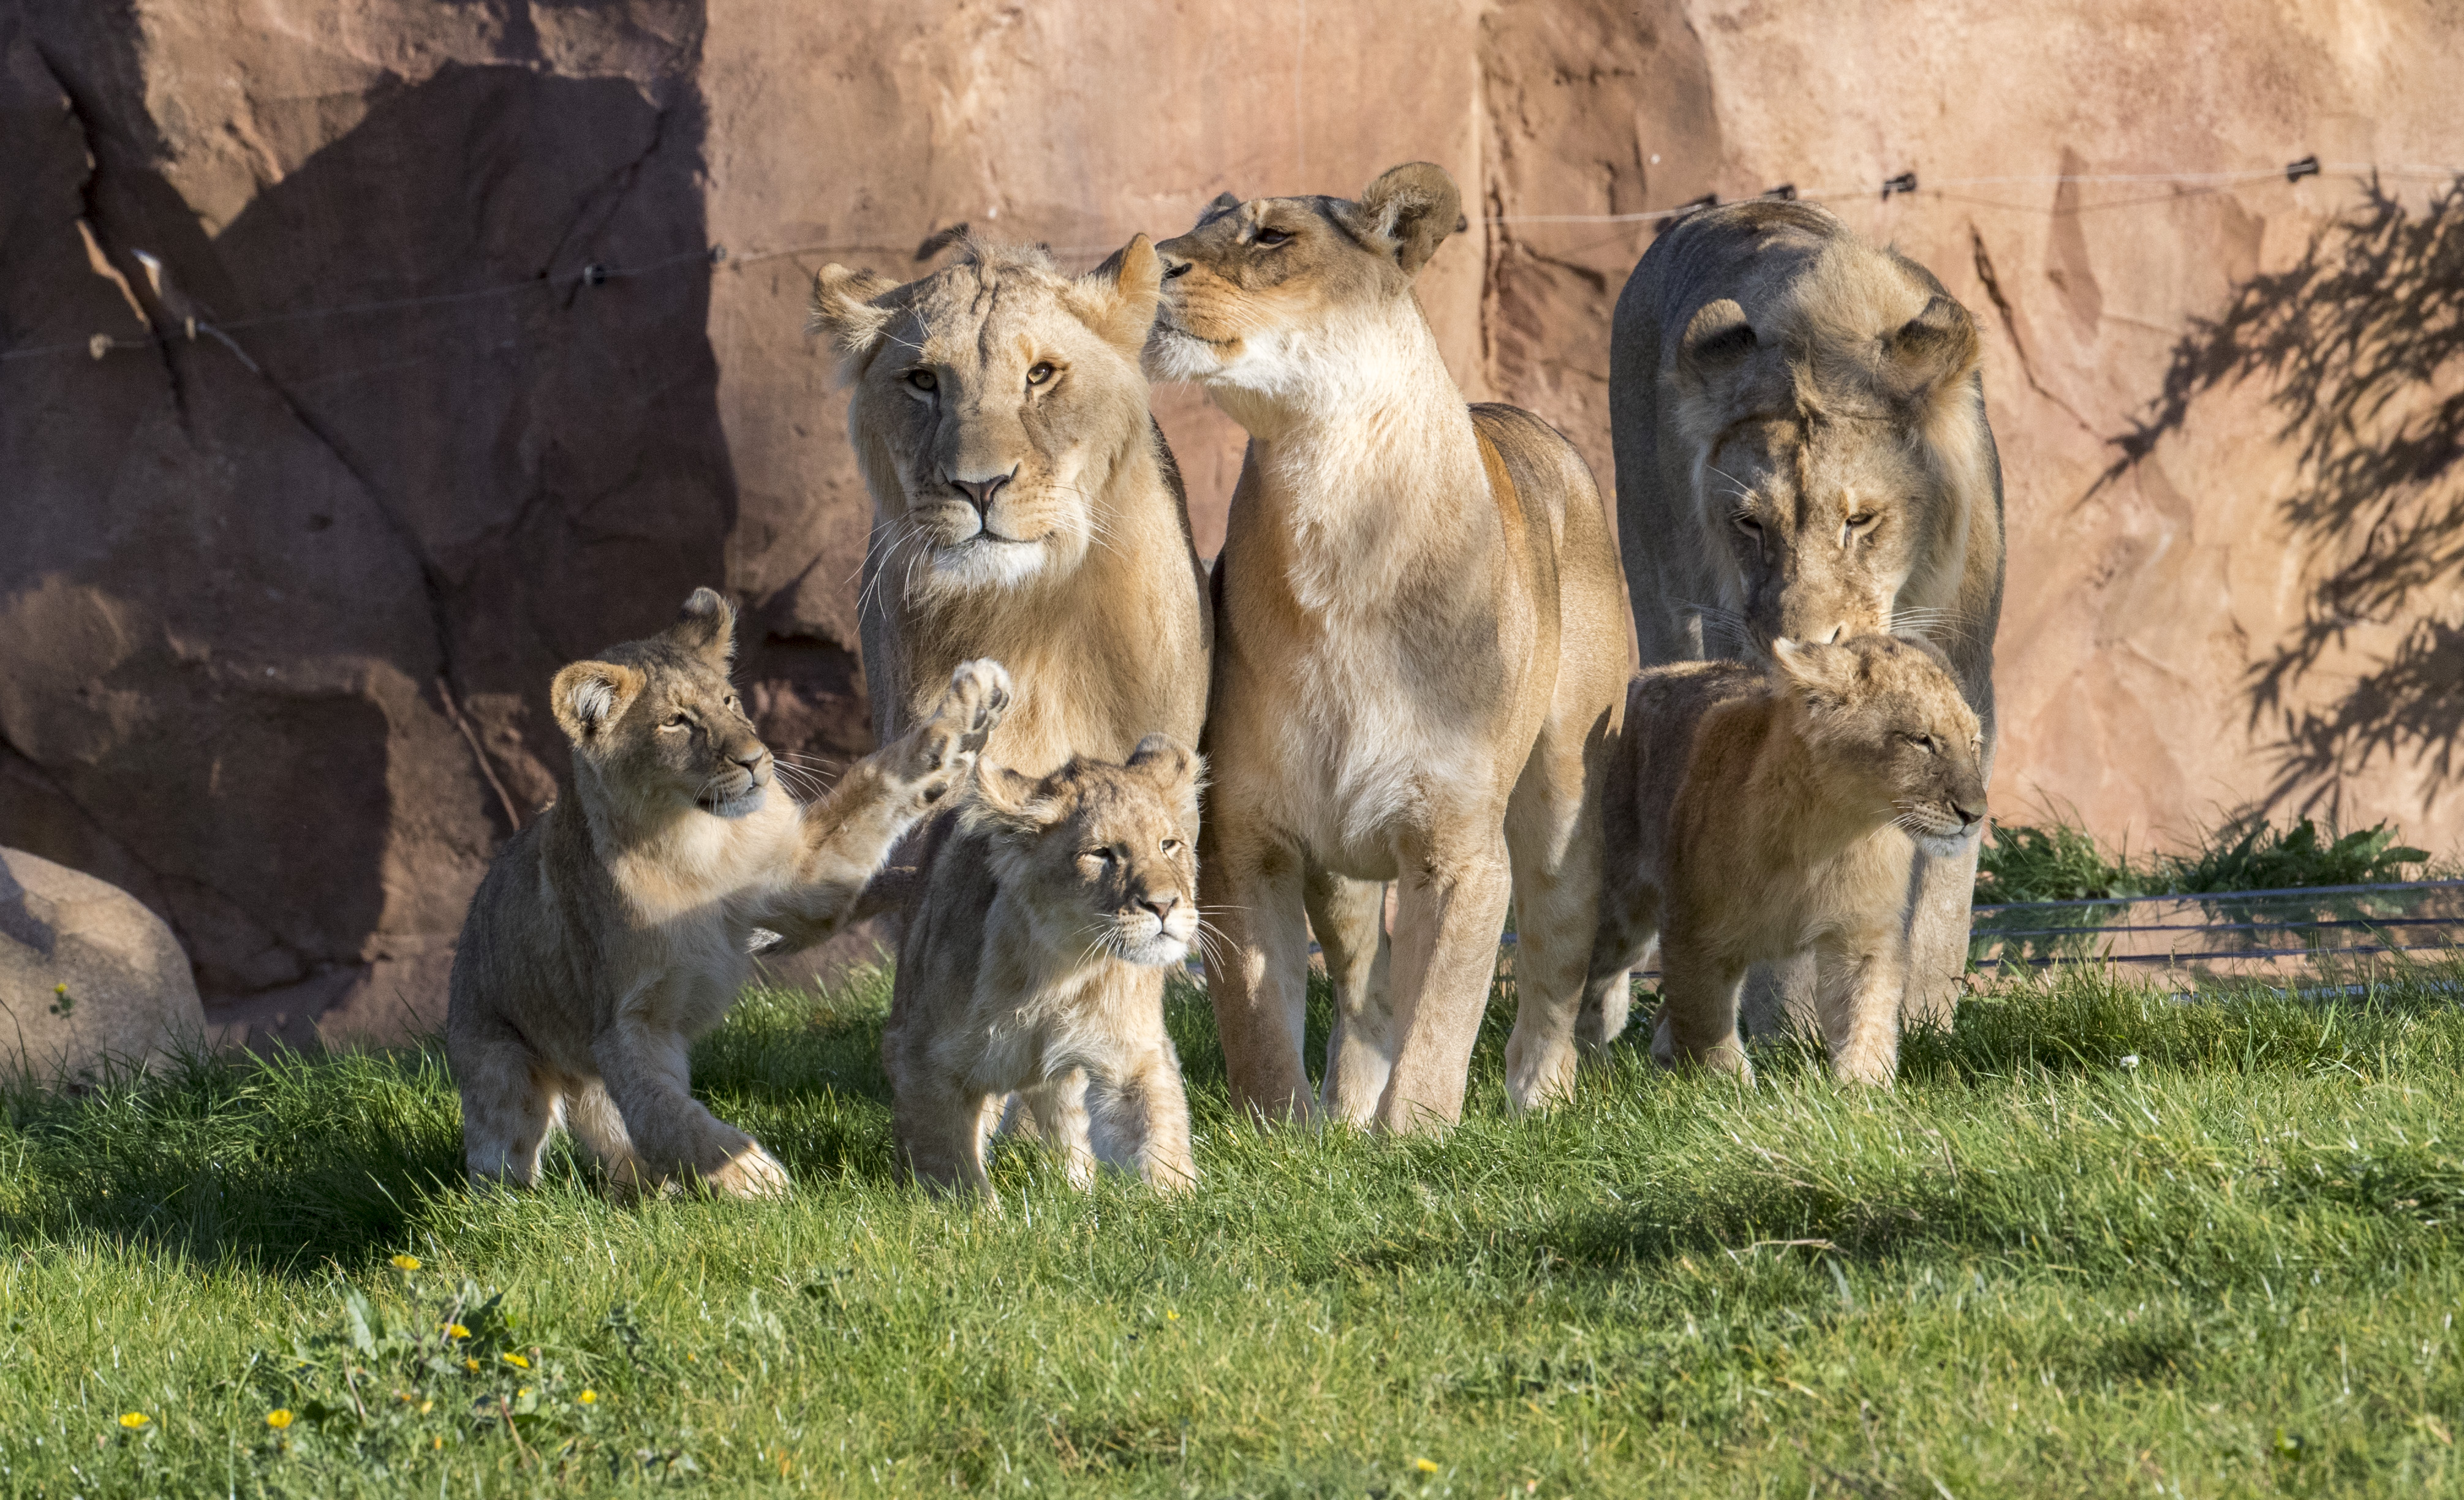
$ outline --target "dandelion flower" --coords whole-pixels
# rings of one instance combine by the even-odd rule
[[[2136,1071],[2141,1065],[2141,1059],[2137,1054],[2125,1054],[2119,1059],[2119,1066],[2125,1071]]]
[[[421,1415],[426,1415],[432,1412],[435,1403],[433,1399],[422,1401],[418,1409]]]
[[[133,1430],[142,1428],[149,1424],[151,1419],[146,1414],[132,1411],[121,1414],[119,1419],[119,1424],[125,1428]]]
[[[517,1399],[526,1399],[530,1397],[532,1393],[531,1388],[527,1387],[522,1387],[517,1389]]]
[[[1440,1466],[1435,1462],[1425,1458],[1415,1459],[1415,1467],[1422,1472],[1434,1474],[1440,1471]]]
[[[406,1253],[391,1256],[391,1264],[401,1271],[407,1272],[416,1272],[422,1269],[422,1262],[418,1257]]]
[[[1180,1317],[1177,1311],[1167,1310],[1165,1315],[1168,1320],[1177,1320]]]
[[[467,1338],[471,1337],[469,1329],[456,1321],[446,1326],[445,1331],[449,1337],[457,1339]]]
[[[583,1404],[591,1404],[596,1402],[598,1399],[595,1389],[586,1388],[578,1395],[578,1401]]]
[[[517,1368],[527,1370],[530,1366],[530,1361],[521,1355],[511,1353],[506,1353],[499,1356],[502,1361]]]
[[[478,1361],[473,1358],[465,1358],[466,1371],[476,1372],[480,1367]]]
[[[66,994],[68,987],[65,982],[55,983],[55,995]]]
[[[443,1446],[443,1439],[441,1435],[433,1435],[431,1445],[432,1450],[440,1450]]]
[[[267,1413],[264,1420],[267,1426],[276,1430],[286,1429],[294,1421],[294,1414],[289,1408],[277,1408]]]

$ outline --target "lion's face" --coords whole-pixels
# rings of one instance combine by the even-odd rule
[[[1136,363],[1154,307],[1158,269],[1142,235],[1103,268],[1079,281],[1062,277],[1042,250],[967,245],[954,264],[910,286],[831,266],[816,279],[813,325],[834,335],[852,388],[848,425],[884,529],[868,568],[894,572],[909,591],[970,595],[1067,576],[1103,536],[1090,502],[1132,445],[1151,442],[1147,386]]]
[[[1358,381],[1363,359],[1375,359],[1377,330],[1398,304],[1409,305],[1414,277],[1446,235],[1462,227],[1458,189],[1443,169],[1416,163],[1385,172],[1354,202],[1321,196],[1240,200],[1227,192],[1209,206],[1190,231],[1156,247],[1164,268],[1161,299],[1145,358],[1157,379],[1197,380],[1238,403],[1241,392],[1271,401],[1311,384]]]
[[[1981,830],[1987,808],[1981,728],[1938,649],[1927,643],[1881,635],[1860,635],[1838,644],[1801,644],[1782,639],[1772,642],[1773,662],[1806,706],[1805,735],[1817,749],[1818,762],[1868,799],[1890,806],[1890,817],[1929,856],[1946,859],[1962,857]]]
[[[551,692],[553,710],[574,746],[577,760],[587,766],[603,789],[645,806],[689,804],[719,817],[741,817],[760,808],[773,778],[773,757],[755,731],[727,675],[734,646],[734,609],[715,592],[702,588],[688,599],[675,624],[658,636],[611,647],[598,659],[571,663],[557,674]]]
[[[1134,965],[1166,966],[1183,962],[1199,931],[1195,855],[1201,764],[1197,754],[1157,733],[1143,740],[1126,764],[1115,766],[1080,757],[1040,781],[985,766],[969,819],[993,831],[994,860],[1004,893],[1024,906],[1045,945],[1074,957],[1100,951]]]
[[[1668,379],[1690,466],[1690,487],[1722,598],[1692,602],[1705,620],[1706,655],[1768,650],[1773,641],[1823,641],[1931,625],[1949,598],[1931,597],[1945,579],[1956,579],[1967,540],[1957,495],[1973,476],[1954,468],[1973,460],[1975,333],[1966,311],[1888,258],[1848,246],[1825,255],[1809,274],[1765,295],[1716,299],[1696,310],[1684,331]]]

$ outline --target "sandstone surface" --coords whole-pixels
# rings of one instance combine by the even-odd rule
[[[556,664],[657,625],[694,584],[722,584],[746,606],[746,693],[775,745],[826,767],[867,749],[852,601],[869,515],[825,356],[802,330],[809,272],[830,259],[912,274],[918,241],[949,223],[1051,243],[1066,263],[1089,266],[1135,230],[1176,233],[1215,192],[1350,192],[1397,161],[1436,160],[1462,181],[1473,224],[1423,273],[1429,314],[1465,392],[1527,403],[1573,435],[1606,483],[1607,309],[1658,222],[1625,217],[1790,185],[1923,259],[1979,315],[2010,493],[2011,593],[2001,635],[2001,807],[2050,801],[2142,844],[2246,805],[2401,819],[2413,842],[2456,847],[2458,432],[2464,432],[2464,208],[2434,172],[2353,169],[2455,165],[2464,149],[2464,13],[2436,0],[2141,3],[1499,0],[1023,5],[1001,0],[639,0],[624,5],[388,0],[7,0],[0,11],[0,838],[124,887],[171,924],[216,1020],[243,1038],[382,1039],[436,1020],[460,913],[492,848],[549,793],[564,753],[542,699]],[[1210,553],[1240,461],[1239,432],[1189,390],[1157,393]],[[2289,183],[2282,163],[2312,154],[2328,169]]]
[[[44,1084],[92,1082],[205,1046],[206,1021],[187,958],[165,923],[126,892],[20,850],[0,848],[0,1076]]]

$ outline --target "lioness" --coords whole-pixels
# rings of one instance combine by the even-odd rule
[[[1812,951],[1817,974],[1816,1016],[1838,1077],[1887,1084],[1895,1075],[1908,945],[1902,911],[1916,853],[1949,861],[1970,853],[1987,810],[1980,726],[1936,647],[1881,636],[1861,636],[1833,646],[1772,641],[1773,675],[1732,662],[1678,663],[1646,670],[1633,680],[1606,803],[1610,862],[1586,1001],[1624,1020],[1628,971],[1660,935],[1662,1002],[1652,1051],[1662,1063],[1692,1062],[1751,1074],[1736,1030],[1738,989],[1749,966]]]
[[[988,655],[1008,664],[1021,698],[985,752],[993,762],[1039,775],[1079,752],[1117,759],[1156,729],[1195,744],[1205,707],[1210,628],[1179,474],[1152,415],[1138,361],[1155,308],[1159,269],[1151,244],[1140,235],[1090,275],[1065,278],[1043,249],[962,240],[952,263],[911,285],[832,264],[821,270],[812,291],[812,325],[832,337],[851,390],[847,429],[876,509],[859,606],[863,657],[877,739],[885,744],[925,715],[957,662]]]
[[[1510,893],[1517,917],[1520,1010],[1506,1059],[1511,1100],[1525,1108],[1563,1096],[1573,1080],[1573,1026],[1596,922],[1599,760],[1621,714],[1626,656],[1617,562],[1601,499],[1573,446],[1535,417],[1506,405],[1464,405],[1412,289],[1415,275],[1460,223],[1458,188],[1441,167],[1417,163],[1385,172],[1354,202],[1320,197],[1216,200],[1191,232],[1161,245],[1165,293],[1147,358],[1159,377],[1195,380],[1251,435],[1216,572],[1216,661],[1205,745],[1213,775],[1201,858],[1204,906],[1227,940],[1208,977],[1236,1101],[1269,1120],[1307,1112],[1311,1102],[1302,1047],[1309,929],[1322,943],[1338,1007],[1318,1106],[1341,1119],[1407,1130],[1457,1119]],[[1390,967],[1380,881],[1401,881]]]
[[[1715,208],[1684,218],[1651,246],[1618,298],[1613,326],[1610,394],[1621,543],[1643,665],[1764,651],[1775,638],[1816,642],[1866,632],[1915,632],[1938,642],[1983,727],[1985,772],[1990,776],[1994,741],[1992,651],[2005,573],[2000,467],[1984,408],[1977,334],[1969,315],[1925,269],[1897,252],[1863,245],[1831,214],[1811,205],[1763,201]],[[1912,891],[1911,1016],[1947,1017],[1965,964],[1976,850],[1971,844],[1952,859],[1920,859]],[[1813,975],[1800,964],[1782,986],[1759,984],[1749,993],[1749,1025],[1759,1033],[1807,1016]],[[1615,1034],[1587,1008],[1585,1039]]]
[[[533,1184],[548,1130],[561,1119],[625,1190],[693,1176],[720,1193],[755,1197],[785,1189],[785,1172],[752,1138],[717,1120],[688,1093],[688,1045],[717,1023],[750,976],[749,945],[759,928],[795,946],[821,940],[843,923],[889,850],[922,815],[963,787],[1010,697],[1010,681],[997,663],[970,662],[957,669],[934,716],[906,737],[849,768],[827,797],[803,808],[774,787],[773,763],[728,681],[736,617],[719,594],[697,589],[669,630],[562,667],[551,686],[551,706],[574,750],[556,801],[502,849],[473,900],[451,972],[446,1048],[462,1098],[467,1165],[474,1180]]]
[[[894,1128],[902,1162],[926,1183],[988,1191],[982,1151],[995,1098],[1016,1089],[1036,1120],[1038,1136],[1065,1152],[1071,1183],[1087,1186],[1098,1158],[1133,1167],[1153,1186],[1178,1191],[1195,1184],[1187,1107],[1176,1053],[1163,1026],[1165,973],[1183,960],[1199,927],[1195,871],[1199,760],[1160,733],[1144,739],[1124,766],[1080,757],[1040,780],[984,763],[979,791],[955,828],[936,827],[929,887],[910,917],[882,1052],[894,1092]]]

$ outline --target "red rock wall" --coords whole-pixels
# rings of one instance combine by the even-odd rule
[[[1925,260],[1980,315],[2011,500],[2012,590],[2002,636],[2002,806],[2044,796],[2143,842],[2253,800],[2333,802],[2347,821],[2391,815],[2440,848],[2458,841],[2445,753],[2458,713],[2454,530],[2460,208],[2433,216],[2428,178],[2391,179],[2377,208],[2349,173],[2212,185],[1959,180],[2266,168],[2314,151],[2328,162],[2441,163],[2464,155],[2464,18],[2422,3],[2059,7],[1643,3],[1098,5],[645,0],[627,7],[121,0],[0,10],[0,838],[125,885],[173,923],[216,1016],[253,1034],[374,1036],[438,1011],[451,935],[489,849],[549,791],[563,751],[541,700],[556,663],[656,625],[694,583],[721,581],[746,602],[748,693],[775,742],[830,760],[865,748],[852,601],[868,515],[825,359],[803,332],[803,284],[829,258],[903,272],[925,233],[954,221],[1045,241],[1088,265],[1135,230],[1177,232],[1215,192],[1352,191],[1396,161],[1442,162],[1479,222],[1423,275],[1423,295],[1465,390],[1531,405],[1575,436],[1606,482],[1606,312],[1653,227],[1529,217],[1638,213],[1791,183]],[[1239,463],[1239,434],[1185,388],[1157,393],[1210,551]],[[85,354],[95,333],[134,343],[198,312],[229,335]],[[1882,202],[1880,181],[1913,168],[1922,191]],[[582,285],[589,264],[641,272]]]

